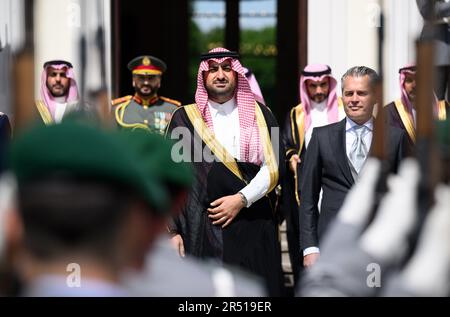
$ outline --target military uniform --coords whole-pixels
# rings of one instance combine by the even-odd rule
[[[133,96],[126,96],[112,101],[112,109],[115,120],[118,126],[122,128],[139,129],[145,129],[155,133],[164,135],[173,113],[181,104],[180,102],[157,95],[149,100],[144,100],[137,93]],[[132,60],[128,65],[128,69],[136,76],[160,76],[166,71],[167,67],[165,63],[156,57],[150,56],[141,56]]]
[[[113,109],[113,113],[118,127],[135,129],[138,128],[147,129],[153,132],[158,133],[163,135],[171,119],[173,113],[181,104],[180,102],[164,97],[158,96],[147,102],[136,96],[128,96],[114,100],[112,103]]]

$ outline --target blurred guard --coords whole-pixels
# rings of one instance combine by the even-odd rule
[[[134,96],[127,96],[113,100],[112,102],[114,118],[119,127],[135,129],[139,128],[163,135],[169,123],[173,113],[181,104],[180,102],[167,98],[158,95],[158,91],[161,85],[161,78],[167,67],[163,61],[153,56],[141,56],[134,59],[128,64],[128,69],[133,73],[133,86],[136,92]]]
[[[166,218],[169,214],[169,191],[159,176],[140,165],[141,157],[130,145],[127,152],[122,150],[128,145],[115,135],[111,135],[89,126],[71,122],[64,122],[60,125],[42,126],[32,129],[17,137],[11,148],[11,168],[18,181],[18,202],[15,225],[10,227],[11,234],[8,240],[13,246],[15,240],[21,246],[17,261],[22,264],[17,268],[25,284],[22,294],[28,296],[125,296],[127,292],[119,282],[121,272],[130,269],[141,270],[149,249],[166,228]],[[155,140],[153,149],[158,153],[163,148]],[[82,270],[77,283],[77,267]]]

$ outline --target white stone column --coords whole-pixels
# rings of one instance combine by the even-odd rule
[[[100,89],[101,76],[100,67],[101,62],[106,62],[106,79],[107,87],[111,87],[111,60],[110,43],[111,31],[110,0],[36,0],[35,9],[35,49],[36,75],[35,79],[36,97],[39,97],[42,67],[45,61],[57,59],[69,60],[74,66],[74,70],[79,87],[82,88],[81,77],[82,68],[84,65],[85,75],[85,97],[89,91]],[[104,28],[105,56],[100,56],[95,37],[97,31],[100,26]],[[80,44],[83,37],[86,41],[86,64],[82,65]]]
[[[11,77],[12,57],[13,53],[22,47],[25,37],[25,32],[24,9],[23,0],[0,0],[0,82],[0,111],[6,113],[13,121],[12,104],[12,86]]]
[[[376,69],[377,55],[377,29],[373,21],[373,6],[376,1],[372,0],[315,0],[308,3],[309,10],[308,15],[308,63],[321,63],[328,64],[332,67],[334,76],[339,80],[345,71],[352,66],[361,65],[365,65]]]
[[[81,8],[79,0],[35,0],[35,13],[34,17],[35,29],[35,97],[40,99],[40,91],[42,67],[45,62],[49,60],[57,60],[62,59],[71,62],[74,66],[75,75],[77,80],[79,80],[77,69],[79,69],[79,62],[78,45],[81,32]]]
[[[323,63],[328,64],[332,67],[334,76],[339,79],[348,68],[358,65],[368,66],[378,71],[378,21],[377,17],[380,9],[384,8],[385,20],[384,65],[384,91],[385,103],[397,97],[399,93],[398,82],[398,69],[402,66],[415,59],[415,40],[422,28],[422,20],[416,6],[416,2],[412,0],[388,0],[383,3],[377,0],[314,0],[308,2],[308,63]]]
[[[399,98],[400,94],[398,69],[409,63],[415,62],[416,56],[416,52],[415,41],[420,34],[423,25],[423,21],[417,8],[416,1],[408,0],[401,0],[389,1],[384,1],[384,5],[386,18],[386,32],[385,63],[385,79],[384,83],[385,99],[385,104],[395,99]]]

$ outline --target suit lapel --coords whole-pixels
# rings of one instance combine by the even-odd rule
[[[330,148],[331,148],[336,159],[337,164],[340,168],[345,178],[350,184],[354,184],[354,180],[349,166],[348,158],[346,154],[346,135],[345,137],[346,118],[337,124],[333,126],[329,131]]]

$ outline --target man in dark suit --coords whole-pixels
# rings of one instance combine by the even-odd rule
[[[365,66],[357,66],[348,70],[342,78],[342,87],[344,107],[347,118],[337,123],[314,129],[311,141],[305,158],[300,189],[302,199],[300,207],[300,245],[303,252],[303,262],[305,267],[313,265],[318,259],[320,252],[319,246],[320,240],[329,224],[334,218],[341,207],[347,193],[356,181],[368,155],[372,143],[373,129],[373,110],[376,102],[375,95],[375,84],[378,79],[377,72]],[[389,163],[392,171],[396,172],[398,164],[406,154],[408,147],[405,131],[392,127],[389,132]],[[323,190],[320,212],[318,206],[321,190]]]

